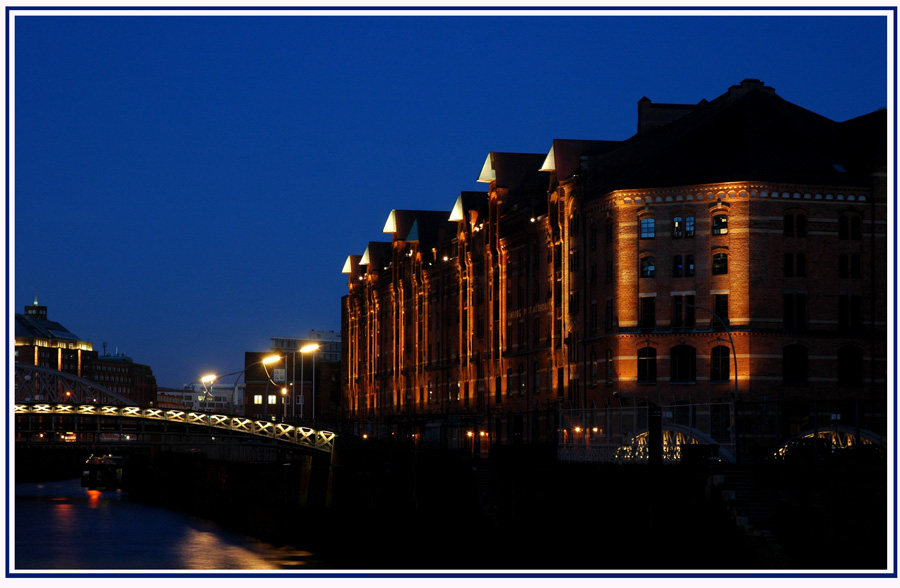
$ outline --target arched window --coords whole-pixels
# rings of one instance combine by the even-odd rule
[[[655,218],[650,217],[640,219],[640,239],[650,239],[655,238]]]
[[[855,214],[844,214],[839,217],[839,239],[844,240],[861,240],[861,218]]]
[[[638,350],[638,354],[637,358],[638,364],[638,383],[650,384],[651,383],[656,383],[656,363],[657,353],[655,348],[649,347],[645,347]]]
[[[534,373],[533,378],[533,384],[532,389],[533,393],[538,394],[540,391],[540,365],[538,361],[533,362],[533,369]]]
[[[721,214],[713,217],[712,222],[712,235],[724,235],[728,233],[728,219],[727,215]]]
[[[519,363],[518,368],[518,390],[520,394],[524,394],[527,384],[525,374],[525,369],[523,365]]]
[[[682,238],[684,235],[684,222],[683,217],[677,216],[672,219],[672,238]]]
[[[641,258],[641,278],[650,278],[655,277],[656,267],[655,257],[651,256],[646,256]]]
[[[590,356],[590,383],[593,387],[598,383],[599,375],[599,367],[596,350],[591,349]]]
[[[853,346],[845,346],[838,350],[837,368],[838,374],[838,385],[843,387],[860,386],[863,384],[863,353],[860,348]]]
[[[614,375],[612,350],[608,349],[606,351],[606,382],[608,385],[613,383]]]
[[[689,345],[682,344],[672,348],[670,352],[670,382],[696,382],[696,352],[695,348]]]
[[[724,382],[730,380],[730,348],[720,345],[713,348],[710,355],[710,382]]]
[[[789,385],[799,385],[808,383],[808,352],[807,348],[801,345],[794,344],[787,346],[783,349],[783,363],[782,367],[783,379],[783,383]]]
[[[713,255],[712,262],[712,275],[723,275],[728,273],[728,255],[725,253],[717,253]]]

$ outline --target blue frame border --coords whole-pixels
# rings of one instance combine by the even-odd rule
[[[23,573],[10,571],[10,497],[7,491],[5,506],[6,521],[5,538],[5,578],[190,578],[322,578],[345,579],[376,578],[479,578],[490,579],[547,578],[570,579],[599,578],[786,578],[796,579],[837,578],[898,578],[897,521],[897,397],[896,361],[898,337],[896,326],[897,296],[897,245],[898,193],[895,175],[893,220],[895,231],[893,241],[894,262],[893,266],[894,352],[891,358],[894,369],[893,396],[894,400],[893,419],[894,430],[893,483],[893,537],[894,541],[893,572],[857,573],[802,573],[751,572],[729,573],[725,572],[645,573],[560,572],[556,573],[423,572],[323,573],[259,572],[237,573],[129,573],[121,572],[97,573]],[[756,11],[775,12],[780,11],[835,12],[849,10],[891,12],[894,35],[894,99],[892,105],[894,114],[893,169],[897,171],[897,92],[898,6],[832,6],[822,7],[800,6],[677,6],[463,6],[243,6],[212,7],[208,6],[98,6],[94,7],[46,6],[24,6],[6,6],[5,17],[6,44],[5,49],[5,111],[6,133],[5,187],[6,299],[8,305],[10,298],[10,191],[9,174],[10,170],[9,99],[10,44],[9,35],[11,11],[166,11],[245,11],[264,12],[273,10],[334,11],[457,11],[461,12],[488,11],[522,12],[591,10],[670,11]],[[9,444],[5,447],[6,463],[6,491],[11,483]],[[10,341],[9,307],[4,318],[7,347]],[[10,407],[11,393],[7,377],[6,388],[6,406]],[[8,346],[5,361],[7,376],[10,371]],[[10,414],[7,409],[5,417],[6,432],[10,425]]]

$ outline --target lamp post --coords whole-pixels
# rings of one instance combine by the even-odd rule
[[[305,398],[303,394],[304,376],[304,355],[315,351],[319,349],[319,344],[309,344],[302,347],[298,350],[301,354],[301,419],[303,418],[303,414],[305,403]],[[312,415],[313,421],[315,418],[315,356],[313,356],[313,384]]]

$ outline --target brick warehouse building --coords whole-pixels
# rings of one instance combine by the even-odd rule
[[[851,429],[875,439],[886,432],[887,280],[886,112],[881,110],[839,124],[786,101],[758,80],[745,80],[716,99],[693,105],[638,103],[638,134],[624,141],[555,140],[548,154],[490,153],[479,176],[489,191],[461,193],[451,212],[393,210],[384,228],[392,241],[369,243],[363,255],[347,259],[348,293],[342,300],[343,381],[347,419],[421,440],[482,450],[489,443],[552,443],[619,447],[648,428],[646,407],[659,406],[668,430],[754,457],[809,429]]]

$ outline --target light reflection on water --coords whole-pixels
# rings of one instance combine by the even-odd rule
[[[176,512],[132,501],[124,493],[91,491],[80,487],[79,480],[38,484],[17,484],[15,490],[14,571],[39,570],[138,570],[186,569],[195,570],[251,570],[304,569],[325,567],[311,553],[287,547],[279,548],[254,539],[230,532],[213,523]]]

